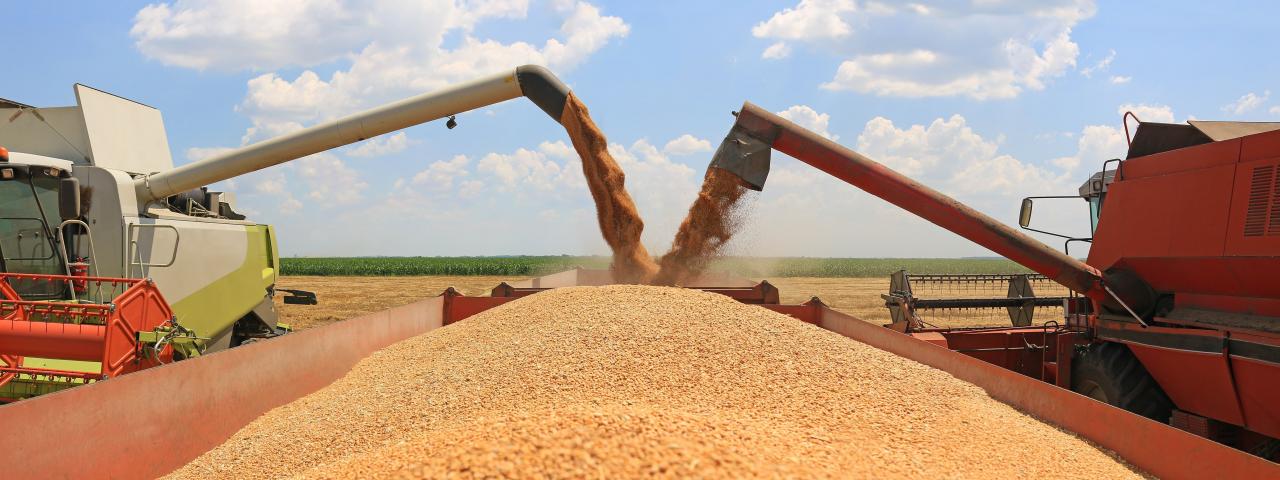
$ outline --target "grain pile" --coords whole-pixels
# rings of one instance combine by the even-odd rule
[[[700,291],[646,286],[568,287],[536,294],[378,351],[333,385],[265,414],[224,443],[175,473],[174,478],[484,477],[762,476],[915,478],[950,477],[1020,478],[1049,477],[1114,478],[1137,476],[1127,466],[1082,440],[1033,419],[987,397],[980,389],[933,369],[772,312]]]

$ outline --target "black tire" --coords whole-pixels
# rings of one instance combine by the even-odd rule
[[[1105,342],[1093,345],[1076,356],[1073,362],[1072,377],[1072,390],[1081,394],[1157,421],[1168,423],[1173,406],[1172,402],[1129,349],[1121,343]]]

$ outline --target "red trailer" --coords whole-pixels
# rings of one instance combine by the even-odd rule
[[[398,341],[459,322],[475,314],[548,288],[612,283],[607,271],[575,270],[514,285],[499,285],[490,296],[464,296],[450,289],[439,297],[189,360],[166,365],[0,407],[0,421],[12,434],[0,436],[0,461],[7,465],[6,478],[153,478],[170,472],[222,443],[261,414],[302,397],[338,379],[369,353]],[[798,305],[779,304],[776,289],[766,283],[714,282],[698,287],[784,314],[866,344],[933,367],[984,389],[991,397],[1115,452],[1130,464],[1158,478],[1273,478],[1280,469],[1275,464],[977,359],[834,311],[817,299]]]
[[[1194,121],[1187,125],[1140,123],[1125,159],[1111,160],[1080,190],[1094,217],[1094,236],[1075,240],[1092,242],[1088,262],[1081,262],[951,198],[753,104],[746,103],[711,164],[737,174],[751,188],[762,189],[768,172],[770,149],[785,153],[1013,260],[1083,295],[1079,301],[1067,300],[1065,320],[1040,326],[978,329],[899,328],[919,338],[1267,458],[1276,459],[1280,450],[1280,124]],[[1019,224],[1028,225],[1034,199],[1025,199]]]

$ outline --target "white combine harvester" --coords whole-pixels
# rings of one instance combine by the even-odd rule
[[[424,94],[174,168],[162,119],[157,109],[81,85],[74,86],[78,106],[39,108],[0,99],[0,402],[17,400],[281,334],[272,302],[279,263],[273,227],[250,221],[236,211],[232,193],[208,191],[206,185],[404,128],[448,117],[477,108],[525,95],[558,122],[569,90],[543,67],[523,66],[510,71]]]

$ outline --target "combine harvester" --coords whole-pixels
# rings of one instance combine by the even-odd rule
[[[702,288],[761,306],[949,373],[984,389],[994,398],[1110,449],[1138,468],[1164,478],[1260,478],[1280,475],[1274,463],[1062,388],[1088,377],[1082,368],[1126,351],[1130,373],[1146,353],[1140,343],[1112,332],[1159,333],[1161,339],[1181,335],[1266,346],[1274,336],[1231,329],[1180,325],[1162,309],[1166,292],[1182,292],[1177,284],[1145,284],[1148,272],[1107,274],[1056,252],[976,212],[749,104],[716,156],[715,165],[738,173],[758,188],[763,185],[771,147],[811,163],[925,216],[1088,296],[1092,310],[1071,312],[1071,321],[1061,328],[1027,327],[955,332],[902,332],[875,326],[828,308],[816,298],[802,305],[780,305],[777,290],[765,282],[753,285],[728,278],[707,278]],[[160,277],[162,269],[187,268],[188,278],[198,278],[198,268],[212,268],[200,253],[174,237],[171,254],[154,255],[156,226],[132,234],[131,225],[173,225],[185,222],[234,230],[247,237],[254,226],[232,218],[232,202],[213,198],[201,186],[306,155],[524,94],[557,120],[569,90],[542,69],[522,67],[515,71],[428,94],[157,174],[148,174],[149,167],[102,167],[97,143],[92,143],[95,162],[64,152],[68,160],[43,160],[55,177],[97,181],[86,227],[42,215],[43,236],[80,228],[45,248],[64,260],[49,269],[68,269],[67,260],[85,256],[103,270],[101,278],[49,271],[29,279],[47,284],[47,300],[18,300],[9,291],[0,348],[8,356],[55,357],[55,346],[85,345],[85,353],[107,348],[101,322],[54,323],[52,311],[95,310],[112,319],[130,297],[121,293],[114,308],[102,297],[91,297],[95,280],[127,288],[145,300],[139,314],[153,324],[132,327],[132,354],[140,368],[179,354],[176,344],[184,341],[203,354],[225,334],[235,339],[238,324],[272,293],[276,250],[267,242],[254,269],[254,298],[237,299],[239,313],[203,320],[201,308],[182,309],[182,299],[217,279],[181,284],[182,276]],[[0,407],[0,457],[9,478],[148,478],[166,474],[220,444],[259,415],[329,385],[372,351],[551,287],[609,283],[608,273],[576,270],[519,284],[497,286],[489,297],[468,297],[452,291],[417,303],[180,362],[176,362]],[[1243,368],[1233,363],[1252,360],[1225,349],[1201,355],[1234,372],[1231,388],[1249,395],[1240,426],[1264,434],[1276,407],[1274,360],[1263,359]],[[33,205],[61,204],[64,219],[76,220],[73,182],[58,180],[59,188],[32,198]],[[1276,285],[1225,283],[1215,285],[1255,299],[1260,316]],[[1014,365],[962,345],[987,345],[1038,360]],[[1201,312],[1223,307],[1221,293],[1197,289]],[[1216,413],[1186,403],[1171,390],[1179,411],[1208,418]],[[1214,372],[1201,364],[1177,359],[1188,367],[1183,375],[1197,380]],[[1242,267],[1275,268],[1275,258],[1261,255],[1235,266]],[[1140,159],[1123,166],[1129,179],[1145,174]],[[21,107],[30,115],[68,129],[44,111]],[[1121,204],[1123,182],[1112,183],[1110,205]],[[173,217],[182,204],[211,215]],[[86,248],[55,253],[83,235]],[[1112,397],[1107,389],[1090,395],[1110,402],[1135,395]],[[96,258],[87,232],[115,240],[100,240]],[[1180,355],[1176,347],[1153,347],[1157,355]],[[66,332],[86,329],[100,336],[71,337]],[[14,145],[12,135],[0,128],[0,141]],[[93,111],[81,97],[86,126]],[[1260,390],[1250,390],[1260,378],[1273,380]],[[1226,395],[1213,384],[1203,395]],[[16,371],[33,378],[44,372]],[[164,298],[179,299],[171,308]]]
[[[1093,217],[1088,264],[1067,256],[955,200],[748,102],[713,159],[713,166],[736,173],[750,188],[762,189],[769,170],[770,151],[776,149],[998,253],[1086,297],[1086,301],[1065,301],[1065,321],[1030,327],[978,329],[923,329],[906,313],[895,326],[919,339],[946,347],[1265,458],[1280,457],[1280,149],[1280,123],[1192,122],[1188,125],[1140,123],[1124,160],[1111,160],[1079,190]],[[1035,196],[1024,200],[1018,223],[1028,229]]]
[[[0,99],[0,403],[28,398],[280,335],[288,329],[279,322],[272,302],[279,263],[275,232],[269,225],[256,224],[235,211],[233,194],[208,190],[210,184],[407,127],[448,117],[452,129],[457,114],[525,95],[558,122],[569,90],[553,74],[539,66],[523,66],[511,71],[404,100],[174,168],[159,110],[81,85],[75,85],[78,107],[39,108]],[[283,291],[286,303],[315,303],[309,292]]]

